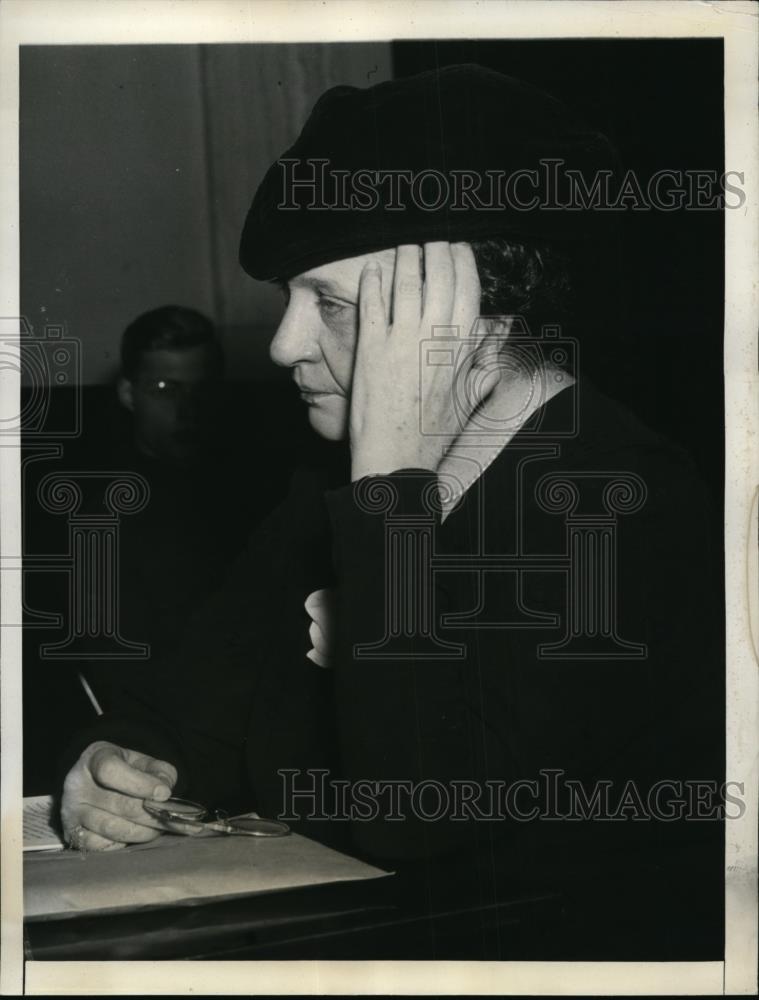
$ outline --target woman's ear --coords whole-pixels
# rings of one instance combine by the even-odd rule
[[[118,379],[116,388],[119,401],[124,408],[131,412],[134,410],[133,389],[131,381],[122,376]]]

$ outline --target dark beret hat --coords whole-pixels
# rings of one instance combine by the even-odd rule
[[[248,211],[240,243],[240,264],[257,279],[283,279],[329,262],[410,243],[438,240],[460,241],[508,235],[525,241],[578,240],[594,234],[606,213],[589,208],[565,209],[573,175],[581,180],[584,192],[591,192],[601,170],[614,172],[617,160],[608,139],[574,119],[559,101],[527,84],[477,65],[458,65],[363,88],[337,86],[320,97],[297,140],[267,172]]]

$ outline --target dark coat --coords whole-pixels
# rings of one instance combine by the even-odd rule
[[[433,474],[409,471],[357,484],[331,486],[320,469],[298,471],[289,497],[253,536],[246,556],[188,635],[180,653],[148,677],[137,671],[119,676],[106,697],[110,711],[69,750],[65,765],[93,738],[103,738],[171,760],[181,770],[177,793],[228,809],[254,808],[270,817],[284,812],[282,769],[295,770],[297,788],[309,787],[308,768],[351,782],[471,782],[541,780],[537,794],[520,799],[522,809],[547,807],[545,770],[584,784],[609,781],[612,812],[628,781],[643,801],[656,781],[723,781],[724,669],[719,543],[705,491],[684,455],[582,381],[554,398],[513,438],[444,522],[428,511]],[[646,821],[474,820],[406,818],[333,821],[318,817],[335,806],[329,794],[313,808],[318,818],[293,825],[311,835],[389,866],[425,865],[429,872],[461,870],[461,892],[497,894],[516,880],[564,887],[587,919],[598,919],[611,894],[622,912],[628,893],[662,893],[652,909],[671,925],[665,873],[690,851],[701,875],[721,873],[720,823]],[[338,603],[333,669],[321,669],[311,661],[305,598],[321,587],[335,587]],[[416,633],[405,637],[387,607],[405,585],[412,601],[426,595],[429,607],[416,607]],[[608,546],[609,568],[603,581],[578,570],[580,557],[593,562],[593,545]],[[423,536],[436,564],[430,584],[420,587],[409,556],[425,562]],[[382,506],[384,489],[394,496],[392,531]],[[398,572],[389,598],[387,580],[391,564]],[[576,621],[581,599],[589,618]],[[393,537],[406,539],[392,556]]]

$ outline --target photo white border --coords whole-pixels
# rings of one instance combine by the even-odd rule
[[[757,989],[757,819],[759,711],[759,671],[755,637],[759,637],[757,614],[757,498],[759,487],[759,387],[756,332],[759,327],[759,125],[757,119],[757,28],[759,9],[753,2],[701,2],[676,0],[569,2],[558,0],[385,0],[378,2],[349,0],[5,0],[0,7],[0,204],[0,317],[19,316],[18,117],[18,45],[358,41],[418,38],[723,37],[725,48],[725,169],[744,171],[745,206],[739,211],[726,211],[725,413],[726,431],[725,517],[727,644],[727,776],[745,782],[745,814],[726,824],[726,946],[724,963],[228,962],[28,962],[24,970],[21,923],[21,663],[20,628],[0,628],[2,843],[2,910],[0,986],[1,995],[131,994],[373,994],[384,993],[453,994],[754,994]],[[0,450],[0,552],[20,552],[18,451],[5,435]],[[0,596],[2,621],[21,620],[20,574],[3,569]],[[17,374],[0,368],[0,393],[18,393]]]

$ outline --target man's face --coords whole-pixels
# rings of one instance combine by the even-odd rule
[[[303,273],[287,281],[288,299],[286,310],[270,348],[271,356],[275,363],[292,369],[294,378],[309,409],[309,419],[312,427],[322,436],[332,441],[347,437],[351,386],[358,331],[358,292],[361,273],[370,257],[381,264],[383,289],[391,289],[395,257],[394,249],[380,252],[333,262]]]
[[[160,348],[143,353],[138,374],[130,381],[122,380],[119,387],[120,402],[133,412],[134,437],[137,448],[145,454],[171,464],[182,465],[191,464],[200,454],[211,435],[212,403],[214,391],[219,381],[215,359],[206,345],[185,348]]]

